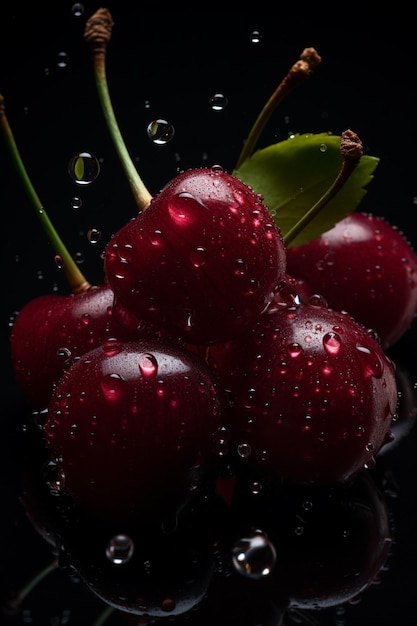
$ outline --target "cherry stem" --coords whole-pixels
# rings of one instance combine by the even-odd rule
[[[268,100],[261,111],[250,131],[236,164],[235,169],[238,169],[247,158],[251,155],[258,140],[267,122],[278,105],[292,90],[306,80],[321,61],[321,58],[313,47],[303,49],[298,61],[293,65]]]
[[[4,95],[0,94],[0,129],[4,137],[5,143],[9,151],[16,170],[20,178],[24,188],[32,204],[44,230],[52,246],[55,253],[62,263],[62,267],[73,293],[77,294],[88,290],[91,286],[82,273],[58,234],[48,216],[33,186],[23,162],[15,141],[14,136],[8,121],[5,109]]]
[[[343,158],[342,164],[338,174],[333,183],[323,195],[303,216],[297,223],[290,228],[288,232],[283,235],[284,242],[287,247],[333,198],[343,187],[357,166],[363,154],[363,146],[357,134],[348,129],[342,133],[341,138],[340,150]]]
[[[12,599],[7,601],[6,605],[2,607],[4,612],[8,614],[16,614],[20,609],[23,603],[26,598],[38,584],[50,574],[58,568],[58,560],[54,559],[53,561],[39,571]]]
[[[84,32],[84,40],[91,46],[94,74],[100,102],[111,138],[127,178],[133,194],[140,211],[145,210],[149,204],[152,196],[144,184],[129,154],[118,125],[111,100],[108,85],[106,71],[106,57],[107,47],[111,37],[112,30],[114,23],[111,14],[107,8],[100,8],[87,20]]]
[[[113,606],[107,606],[100,614],[97,618],[92,625],[93,626],[102,626],[116,610]]]

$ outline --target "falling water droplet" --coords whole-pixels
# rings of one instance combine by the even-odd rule
[[[251,43],[254,44],[258,44],[261,42],[262,38],[261,34],[259,31],[255,30],[251,32],[249,38]]]
[[[88,241],[92,244],[96,244],[100,241],[101,237],[101,231],[95,228],[90,228],[87,233],[87,237]]]
[[[158,145],[164,145],[171,141],[175,134],[175,130],[173,125],[168,121],[164,119],[160,118],[149,123],[147,129],[147,134],[149,138],[154,143]]]
[[[68,67],[69,63],[69,58],[67,53],[65,52],[59,52],[57,58],[57,66],[60,68],[64,68]]]
[[[78,197],[73,197],[71,200],[71,208],[74,210],[78,210],[81,208],[82,204],[82,199]]]
[[[228,103],[228,99],[224,94],[220,93],[215,93],[215,94],[211,96],[209,100],[209,104],[212,110],[215,111],[220,111],[224,110]]]
[[[97,158],[89,152],[81,152],[76,154],[69,160],[68,167],[68,173],[75,182],[80,185],[87,185],[96,180],[100,172],[100,166]]]
[[[122,534],[118,534],[110,540],[106,548],[106,556],[114,565],[122,565],[130,561],[134,553],[134,544],[132,540],[129,536]]]
[[[84,12],[84,5],[81,3],[74,3],[71,10],[73,15],[76,17],[81,17]]]

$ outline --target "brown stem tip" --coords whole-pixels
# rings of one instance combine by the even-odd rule
[[[111,38],[112,30],[114,24],[112,16],[109,10],[105,8],[100,8],[87,20],[84,32],[84,39],[91,47],[94,52],[104,53]]]
[[[298,61],[291,67],[286,78],[289,82],[295,81],[295,82],[308,77],[321,62],[321,57],[313,47],[308,47],[303,50]]]
[[[357,164],[360,160],[363,154],[363,147],[362,143],[357,134],[352,131],[353,130],[348,129],[342,133],[341,138],[341,143],[340,147],[341,153],[345,161],[349,161],[353,166]]]

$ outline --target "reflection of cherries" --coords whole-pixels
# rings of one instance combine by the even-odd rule
[[[61,538],[61,565],[74,568],[83,581],[98,597],[111,606],[131,614],[158,617],[181,615],[194,608],[207,592],[215,565],[213,547],[218,538],[227,510],[223,502],[215,496],[195,498],[191,505],[186,506],[176,519],[171,520],[171,526],[166,527],[134,523],[113,524],[88,516],[78,516],[67,524]]]
[[[350,600],[366,589],[375,579],[387,559],[392,539],[389,521],[389,510],[384,496],[369,473],[362,472],[356,479],[348,483],[329,488],[309,487],[276,488],[259,492],[249,485],[236,495],[232,507],[236,518],[236,528],[240,528],[243,537],[257,533],[268,538],[274,547],[276,554],[275,564],[271,561],[271,574],[265,577],[265,583],[271,591],[272,597],[288,597],[290,607],[311,609],[335,606]],[[245,553],[243,549],[241,559],[241,574],[245,574]]]

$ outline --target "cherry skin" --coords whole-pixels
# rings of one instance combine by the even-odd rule
[[[287,253],[287,268],[289,273],[296,277],[304,278],[312,290],[323,295],[331,308],[338,310],[346,310],[359,322],[369,328],[373,328],[380,336],[382,346],[386,349],[396,343],[409,328],[417,312],[417,255],[403,234],[386,220],[381,217],[361,212],[352,212],[328,231],[324,233],[318,238],[300,246],[289,246]]]
[[[51,463],[56,463],[56,475],[53,481],[54,487],[72,498],[75,504],[106,520],[135,519],[158,523],[167,516],[171,517],[206,483],[211,482],[211,473],[215,472],[222,419],[220,402],[214,380],[205,363],[197,355],[189,353],[166,341],[149,340],[122,343],[115,340],[109,340],[101,346],[83,355],[64,373],[52,396],[44,426],[46,445],[50,452]]]
[[[200,168],[184,171],[167,184],[161,192],[152,199],[148,207],[113,235],[106,247],[104,260],[106,276],[118,302],[140,319],[147,320],[190,343],[208,344],[226,340],[247,330],[272,299],[274,287],[285,270],[286,253],[281,234],[258,194],[233,176],[219,169]]]
[[[397,390],[394,365],[384,352],[374,336],[347,314],[330,309],[322,303],[317,305],[292,302],[284,289],[285,298],[280,304],[276,298],[270,309],[262,315],[251,331],[239,340],[211,348],[208,359],[222,387],[228,393],[230,406],[228,412],[232,448],[241,462],[254,470],[261,478],[310,484],[332,484],[350,479],[365,467],[374,464],[376,452],[391,438],[390,428],[397,409]]]
[[[29,301],[20,311],[14,322],[10,338],[11,356],[16,378],[22,390],[34,410],[41,410],[47,407],[54,388],[68,365],[74,359],[102,343],[109,337],[116,337],[122,340],[137,338],[145,331],[145,327],[125,312],[120,313],[121,322],[115,317],[113,303],[114,295],[108,284],[105,283],[97,287],[91,287],[86,291],[79,294],[59,295],[53,294],[40,296]]]

